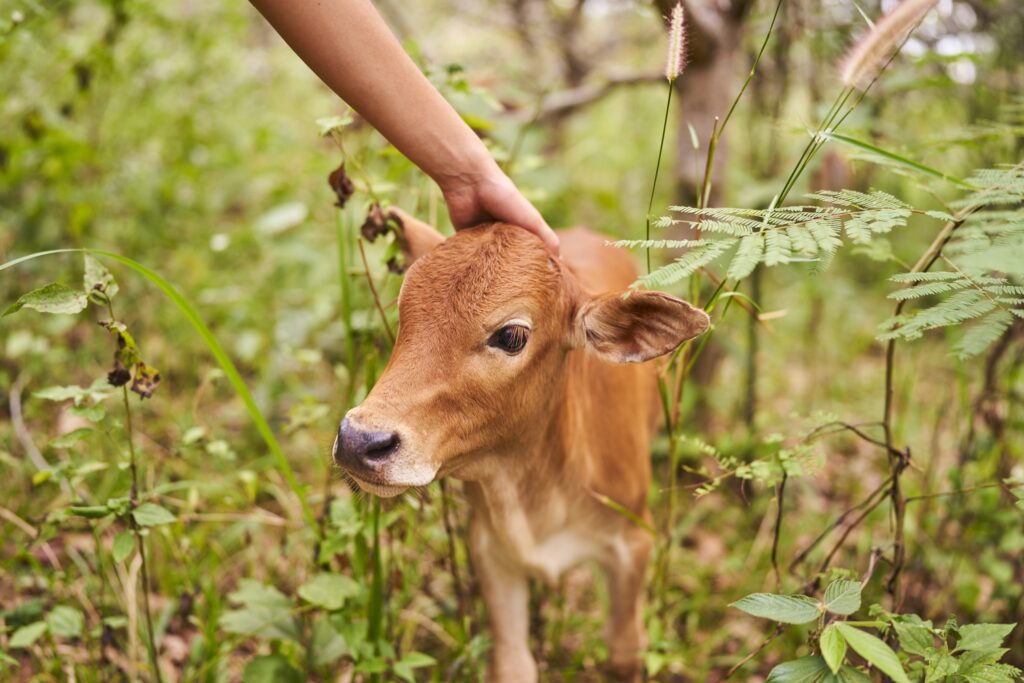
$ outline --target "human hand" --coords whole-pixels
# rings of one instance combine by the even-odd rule
[[[501,221],[521,227],[540,237],[556,256],[559,252],[559,239],[537,210],[523,195],[507,175],[496,167],[491,171],[482,175],[456,179],[441,186],[449,211],[449,215],[456,230],[471,227],[487,221]]]

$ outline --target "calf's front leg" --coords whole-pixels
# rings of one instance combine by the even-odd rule
[[[493,536],[484,526],[482,522],[473,521],[470,528],[470,554],[480,582],[489,622],[493,644],[487,678],[488,683],[535,683],[538,677],[537,666],[529,648],[528,582],[526,574],[519,568],[512,566],[501,554],[495,545]]]
[[[641,654],[647,646],[645,633],[642,621],[642,609],[645,586],[645,574],[652,545],[652,539],[645,529],[632,525],[623,532],[620,542],[602,563],[608,578],[610,612],[605,632],[609,655],[608,668],[616,679],[633,683],[641,680],[642,672]]]

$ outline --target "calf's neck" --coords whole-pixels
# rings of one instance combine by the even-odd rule
[[[650,479],[649,448],[660,414],[655,360],[708,329],[708,315],[685,302],[660,292],[628,290],[637,275],[632,259],[584,228],[561,232],[561,257],[553,257],[538,238],[521,228],[499,223],[462,231],[448,239],[406,214],[393,210],[402,227],[399,239],[411,263],[399,296],[400,329],[389,363],[367,398],[342,419],[334,449],[335,460],[363,490],[389,497],[448,475],[463,481],[472,512],[469,547],[488,612],[493,643],[488,682],[535,682],[538,669],[529,649],[528,578],[533,575],[554,583],[567,568],[593,559],[607,575],[610,610],[606,630],[610,672],[625,680],[638,680],[644,639],[641,605],[652,538],[634,519],[650,520],[646,502]]]

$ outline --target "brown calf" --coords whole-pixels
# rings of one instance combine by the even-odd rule
[[[387,497],[449,475],[462,480],[473,511],[469,546],[488,612],[494,641],[488,682],[533,682],[538,672],[528,646],[528,576],[554,582],[562,572],[587,559],[596,560],[608,575],[611,610],[606,632],[612,672],[631,680],[638,678],[644,637],[640,610],[651,540],[649,533],[601,501],[603,495],[644,519],[649,519],[646,501],[650,478],[649,449],[659,416],[655,365],[647,362],[708,329],[708,315],[685,302],[655,291],[622,292],[637,278],[631,258],[586,229],[561,232],[562,258],[552,258],[540,240],[521,228],[498,224],[465,230],[446,240],[430,227],[396,211],[404,226],[404,245],[413,264],[405,278],[399,298],[400,330],[389,364],[366,400],[343,419],[333,453],[336,460],[363,489]]]

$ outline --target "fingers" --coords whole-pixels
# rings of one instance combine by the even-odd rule
[[[559,255],[559,238],[546,222],[538,211],[521,193],[510,180],[506,178],[503,191],[496,196],[492,202],[487,202],[485,209],[496,219],[508,222],[521,227],[538,236],[555,256]]]

